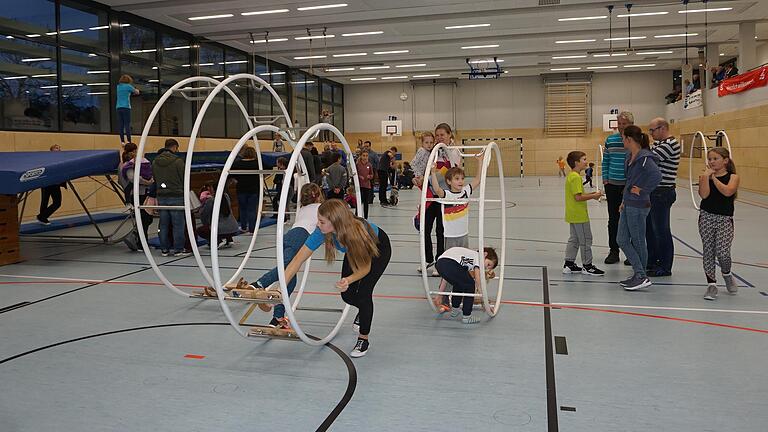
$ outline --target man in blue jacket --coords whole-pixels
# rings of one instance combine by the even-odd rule
[[[603,158],[601,168],[602,176],[608,208],[608,232],[610,252],[604,261],[607,265],[619,262],[619,246],[616,239],[620,214],[619,210],[626,180],[625,170],[626,152],[624,147],[622,134],[626,127],[634,124],[634,115],[630,112],[624,111],[617,115],[617,132],[607,137],[604,146]]]

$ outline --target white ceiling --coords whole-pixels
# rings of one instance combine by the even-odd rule
[[[612,2],[588,0],[507,0],[481,1],[435,0],[258,0],[168,0],[148,1],[126,0],[101,0],[111,6],[236,48],[266,56],[268,47],[269,58],[291,66],[303,68],[346,84],[372,81],[351,81],[356,78],[406,77],[439,74],[441,78],[456,78],[469,71],[465,60],[498,57],[508,76],[535,75],[552,72],[554,68],[612,66],[617,68],[593,70],[599,72],[678,68],[685,57],[685,37],[657,38],[653,36],[685,33],[685,18],[688,17],[688,32],[699,34],[688,38],[689,46],[703,46],[705,42],[722,44],[721,52],[731,57],[737,53],[739,22],[757,22],[758,44],[768,40],[768,0],[709,0],[706,8],[733,8],[728,11],[707,13],[707,32],[704,25],[705,13],[681,14],[682,4],[675,0],[635,0],[630,13],[669,12],[665,15],[631,17],[631,36],[646,36],[641,40],[633,40],[631,51],[626,40],[612,42],[612,52],[621,56],[597,57],[592,55],[609,52],[609,18],[561,22],[560,18],[609,15],[606,5],[615,4],[611,20],[613,37],[627,36],[627,18],[616,18],[617,14],[626,14],[625,1]],[[268,30],[270,39],[287,38],[287,41],[250,44],[249,32],[262,41]],[[299,7],[347,3],[345,7],[300,11]],[[289,12],[246,16],[240,13],[288,8]],[[325,33],[335,37],[312,40],[310,53],[310,41],[293,39],[307,35],[308,30],[313,37]],[[188,18],[232,13],[232,17],[192,21]],[[445,26],[491,24],[484,27],[445,30]],[[579,40],[595,38],[595,42],[558,44],[558,40]],[[341,34],[379,31],[383,34],[345,37]],[[692,63],[698,61],[697,47],[692,47],[687,51]],[[672,54],[642,55],[637,52],[671,50]],[[326,72],[326,68],[355,67],[353,71]],[[690,1],[688,9],[704,9],[702,2]],[[588,55],[586,58],[556,59],[552,56]],[[373,54],[379,51],[409,50],[399,54]],[[462,46],[499,45],[492,48],[466,49]],[[389,69],[359,70],[370,66],[389,66]],[[337,57],[333,55],[367,53],[363,56]],[[405,64],[426,64],[418,67],[396,68]],[[327,57],[312,59],[296,59],[310,55]],[[540,7],[539,2],[559,4]],[[624,66],[655,64],[638,68]]]

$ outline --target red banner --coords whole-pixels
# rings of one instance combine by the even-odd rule
[[[768,66],[763,66],[759,68],[724,80],[719,84],[718,91],[718,96],[722,97],[726,95],[739,93],[754,88],[766,86],[768,83]]]

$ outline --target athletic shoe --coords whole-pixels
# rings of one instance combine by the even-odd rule
[[[611,250],[608,256],[605,258],[604,263],[607,264],[614,264],[619,262],[619,251],[617,250]]]
[[[427,263],[426,268],[428,269],[434,266],[435,264],[435,262],[430,262],[432,263]],[[420,265],[417,269],[418,273],[422,273],[422,271],[423,271],[421,266]]]
[[[352,326],[353,330],[357,333],[359,333],[360,329],[360,322],[359,313],[358,313],[355,318]]]
[[[717,299],[718,293],[718,289],[716,285],[717,284],[708,284],[707,290],[703,298],[707,300],[713,301]]]
[[[634,276],[631,281],[628,282],[627,285],[624,285],[624,289],[628,291],[633,291],[645,288],[652,285],[650,279],[644,276]]]
[[[563,267],[562,272],[564,274],[581,273],[583,269],[575,264],[576,263],[566,261]]]
[[[161,253],[162,256],[165,257],[169,256],[170,255],[170,251],[166,250],[162,250]]]
[[[274,328],[285,329],[289,329],[291,328],[287,318],[283,317],[284,318],[277,318],[273,317],[269,323],[268,326]]]
[[[46,218],[44,218],[39,215],[36,218],[38,221],[39,222],[44,225],[49,225],[51,224],[49,220]]]
[[[622,280],[619,282],[620,286],[624,287],[631,283],[634,278],[634,273],[632,276],[624,280]]]
[[[366,355],[369,349],[370,344],[367,339],[358,338],[356,344],[354,348],[350,354],[351,357],[356,358],[362,357]]]
[[[437,269],[433,269],[431,275],[433,277],[440,277],[440,275]]]
[[[191,253],[190,251],[182,250],[181,251],[177,251],[174,253],[174,257],[185,257],[191,255]]]
[[[729,294],[736,294],[738,291],[738,285],[735,279],[731,273],[727,273],[729,274],[723,274],[723,276],[726,286],[726,288]]]
[[[459,308],[452,308],[451,311],[450,317],[455,319],[455,318],[459,317],[462,313],[462,310]]]
[[[606,273],[593,265],[591,264],[585,264],[582,269],[582,274],[594,276],[602,276]]]
[[[478,319],[470,315],[468,316],[463,316],[462,319],[462,323],[466,325],[469,325],[478,323],[479,321]]]
[[[668,277],[672,275],[672,273],[657,269],[657,270],[652,271],[647,273],[647,276],[652,277]]]

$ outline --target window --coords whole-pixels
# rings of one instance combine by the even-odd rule
[[[343,87],[338,84],[333,84],[333,106],[332,110],[331,110],[333,114],[331,123],[338,128],[342,133],[344,130],[344,120],[343,97]]]
[[[297,71],[292,71],[290,83],[293,94],[292,101],[293,120],[295,124],[297,124],[302,128],[307,126],[306,90],[306,76],[304,73]]]
[[[62,78],[61,82],[62,102],[62,121],[63,131],[72,132],[110,132],[110,79],[108,58],[88,53],[63,49],[61,64]]]
[[[56,67],[56,51],[54,47],[18,39],[2,40],[3,49],[0,53],[0,118],[0,124],[3,129],[34,130],[58,130],[58,91]]]
[[[320,121],[319,89],[317,78],[306,80],[307,102],[307,126],[314,125]]]
[[[56,34],[55,2],[52,0],[31,0],[19,1],[7,0],[2,2],[2,25],[0,25],[0,32],[19,38],[26,38],[37,42],[54,43]]]
[[[102,53],[108,53],[109,20],[106,12],[80,5],[70,1],[62,1],[60,12],[61,20],[61,28],[60,39],[62,43],[72,48],[83,49],[90,49]]]
[[[155,61],[157,54],[157,47],[154,31],[134,24],[125,23],[121,23],[121,27],[123,38],[122,55],[138,58],[146,60]]]
[[[218,80],[222,80],[225,74],[224,67],[224,49],[214,44],[201,44],[199,51],[199,65],[200,75],[214,78]],[[222,91],[210,105],[207,111],[201,126],[201,136],[222,138],[225,137],[225,109],[224,92]],[[201,97],[207,95],[207,93],[199,93]]]
[[[190,67],[190,52],[191,44],[190,40],[176,37],[165,34],[161,37],[162,58],[162,64],[184,67]]]
[[[178,93],[174,93],[166,101],[161,109],[160,116],[160,133],[164,135],[179,136],[189,136],[196,116],[195,106],[193,102],[188,101]],[[171,87],[180,81],[191,76],[189,66],[188,68],[160,69],[160,91],[162,95]]]
[[[131,97],[131,122],[132,134],[137,135],[141,133],[148,118],[150,113],[158,99],[158,72],[156,67],[152,67],[145,63],[141,63],[124,59],[121,63],[121,70],[122,74],[129,74],[133,79],[133,86],[140,90],[140,95]],[[159,134],[159,126],[157,121],[154,121],[150,133],[155,134]],[[116,86],[117,80],[113,80],[113,88]]]
[[[226,105],[227,136],[231,138],[239,138],[249,130],[248,123],[237,104],[229,95],[225,95]],[[241,73],[245,73],[249,70],[248,57],[243,53],[229,49],[226,51],[225,71],[227,76],[235,75]],[[239,98],[244,107],[248,108],[248,90],[254,83],[249,80],[238,80],[229,86]]]

